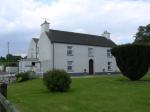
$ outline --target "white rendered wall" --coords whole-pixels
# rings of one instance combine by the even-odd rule
[[[52,69],[52,61],[53,63],[52,58],[52,45],[49,39],[45,33],[42,33],[39,40],[38,44],[39,48],[39,59],[41,62],[41,67],[43,68],[41,68],[43,72],[45,72],[51,69]]]
[[[118,70],[114,57],[110,58],[107,57],[107,47],[99,47],[93,46],[79,45],[65,44],[55,43],[54,46],[55,51],[54,54],[54,64],[55,68],[59,69],[63,69],[67,71],[67,61],[73,61],[73,72],[70,73],[83,73],[85,68],[89,73],[89,60],[92,59],[93,59],[94,63],[94,72],[103,72],[103,70],[104,68],[106,72],[114,72]],[[67,46],[73,46],[73,50],[74,54],[73,56],[67,56]],[[88,48],[93,48],[94,52],[94,56],[92,57],[88,57]],[[112,65],[112,71],[108,71],[108,64],[107,66],[108,61],[112,62],[111,67]]]
[[[41,65],[40,67],[40,62],[33,60],[20,60],[19,63],[19,73],[22,72],[33,71],[37,73],[37,72],[41,72],[41,67],[40,69]],[[32,66],[32,62],[35,62],[35,66]]]
[[[33,39],[32,39],[29,46],[28,51],[27,58],[37,58],[36,56],[36,54],[37,56],[36,51],[37,53],[36,48],[37,50],[36,46],[37,46]]]
[[[31,62],[32,61],[19,61],[19,72],[21,72],[32,71]]]
[[[11,73],[18,73],[18,69],[20,68],[16,67],[8,67],[10,66],[6,67],[6,72]]]

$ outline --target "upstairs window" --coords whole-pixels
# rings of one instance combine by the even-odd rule
[[[107,57],[111,58],[112,57],[111,50],[112,49],[107,49]]]
[[[93,48],[88,48],[88,55],[89,57],[93,57],[94,55],[94,53]]]
[[[112,62],[108,62],[108,71],[112,71],[112,65],[111,67]]]
[[[67,71],[73,71],[73,61],[67,61]]]
[[[73,56],[73,47],[71,46],[67,46],[67,56]]]

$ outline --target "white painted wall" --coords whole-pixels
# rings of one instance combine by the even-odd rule
[[[4,71],[4,66],[2,65],[0,65],[0,72]]]
[[[24,60],[20,60],[19,63],[19,72],[24,72],[31,71],[40,72],[41,70],[40,66],[40,62],[36,59],[22,59]],[[35,66],[32,66],[32,62],[35,62]]]
[[[42,33],[39,40],[38,44],[39,48],[39,59],[41,62],[42,68],[40,68],[44,71],[43,72],[49,71],[48,70],[52,69],[52,64],[53,66],[52,61],[53,63],[52,58],[52,46],[51,42],[45,33]]]
[[[67,61],[72,61],[74,62],[73,69],[74,71],[71,73],[83,73],[85,68],[86,69],[88,73],[89,69],[89,60],[92,59],[94,60],[94,72],[102,72],[104,68],[106,72],[116,72],[114,71],[118,70],[114,57],[110,58],[107,57],[107,50],[109,47],[108,48],[106,47],[89,46],[83,45],[77,45],[65,44],[55,43],[54,46],[55,51],[54,54],[54,64],[55,68],[59,69],[63,69],[67,71]],[[67,46],[73,46],[74,55],[72,56],[67,56]],[[88,48],[93,48],[94,52],[94,57],[88,57]],[[108,71],[108,64],[107,66],[108,61],[112,62],[112,71]]]
[[[36,50],[38,49],[36,48],[37,46],[34,40],[32,39],[29,46],[28,51],[27,58],[37,58],[36,54],[37,56],[36,52],[38,52]]]
[[[6,67],[6,72],[9,73],[18,73],[18,69],[20,68],[16,67],[8,67],[10,66]]]
[[[46,20],[42,25],[41,23],[41,33],[48,32],[49,32],[49,24]]]

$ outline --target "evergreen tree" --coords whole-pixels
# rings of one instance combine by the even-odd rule
[[[134,43],[141,44],[150,44],[150,24],[149,24],[145,26],[139,26],[138,31],[135,36],[135,40]]]

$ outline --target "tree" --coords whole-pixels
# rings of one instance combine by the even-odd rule
[[[49,71],[43,75],[43,80],[45,85],[48,89],[49,91],[54,92],[64,92],[70,89],[71,80],[70,76],[66,71],[62,70],[53,70]]]
[[[145,26],[139,26],[138,31],[135,36],[135,38],[134,43],[141,44],[150,44],[150,24],[149,24]]]
[[[133,80],[138,80],[144,76],[147,72],[150,64],[150,45],[146,45],[130,44],[125,44],[127,45],[123,45],[117,46],[111,49],[112,54],[116,59],[117,65],[124,76],[128,77],[129,79],[135,81]]]
[[[11,54],[7,54],[6,57],[7,60],[10,61],[16,61],[16,62],[22,58],[21,56],[15,56]]]
[[[4,56],[3,58],[1,55],[0,59],[0,63],[1,61],[5,61],[6,60]]]

